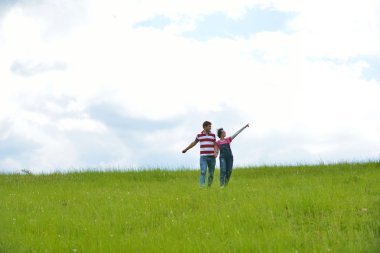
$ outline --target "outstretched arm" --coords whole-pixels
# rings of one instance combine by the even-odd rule
[[[190,143],[188,147],[183,150],[182,153],[185,153],[190,149],[192,148],[200,141],[196,139],[197,140],[195,140],[191,143]]]
[[[246,128],[249,127],[249,123],[246,125],[234,134],[231,138],[233,139],[239,134]]]

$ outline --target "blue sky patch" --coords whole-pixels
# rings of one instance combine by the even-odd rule
[[[362,72],[364,78],[369,80],[374,79],[378,81],[380,81],[380,58],[376,57],[364,57],[364,59],[363,59],[369,66],[363,70],[363,74]]]
[[[257,9],[250,9],[242,19],[234,19],[230,18],[224,14],[219,12],[206,17],[198,23],[195,30],[184,34],[185,37],[189,37],[201,40],[206,40],[215,37],[247,37],[258,32],[273,31],[286,30],[286,24],[294,15],[293,13],[279,12],[280,11]]]
[[[137,23],[134,27],[137,28],[149,27],[159,29],[164,29],[165,27],[166,26],[171,23],[171,20],[168,18],[164,16],[155,16],[154,18]]]
[[[3,6],[8,6],[16,3],[20,1],[14,0],[1,0],[0,3],[0,7]]]
[[[19,1],[9,0],[0,0],[0,15],[4,14],[7,10],[18,2]]]

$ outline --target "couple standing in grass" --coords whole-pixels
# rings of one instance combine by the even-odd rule
[[[200,142],[200,185],[201,187],[205,186],[207,167],[208,169],[208,186],[210,187],[212,183],[216,162],[216,158],[220,150],[219,161],[220,159],[220,186],[223,187],[227,185],[230,179],[232,173],[233,161],[233,156],[230,145],[233,139],[247,127],[249,127],[249,124],[246,125],[230,137],[226,137],[226,132],[221,128],[217,130],[217,134],[220,139],[217,141],[214,133],[211,132],[212,123],[206,120],[203,124],[203,131],[197,135],[195,140],[186,148],[181,153],[185,153],[199,142]]]

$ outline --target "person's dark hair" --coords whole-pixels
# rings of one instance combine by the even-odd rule
[[[222,135],[223,128],[219,128],[217,131],[217,135],[220,139],[221,137],[221,133]]]
[[[203,124],[203,128],[204,128],[212,124],[211,122],[207,121],[206,120]]]

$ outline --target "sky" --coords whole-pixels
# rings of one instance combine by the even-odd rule
[[[380,2],[376,0],[347,1],[307,0],[240,0],[232,1],[196,0],[192,1],[90,0],[0,0],[0,172],[18,172],[24,168],[36,173],[90,169],[166,169],[199,168],[199,144],[185,154],[180,153],[202,130],[202,123],[207,120],[212,122],[213,131],[222,126],[230,136],[247,123],[251,125],[231,143],[236,166],[330,163],[345,161],[380,160]]]

